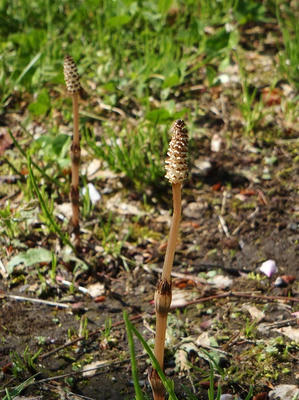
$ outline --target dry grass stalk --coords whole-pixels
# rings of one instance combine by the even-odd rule
[[[71,193],[72,213],[72,218],[73,232],[75,236],[75,245],[77,248],[80,244],[79,208],[79,177],[80,155],[81,151],[80,146],[79,123],[79,98],[81,89],[80,80],[76,65],[72,57],[67,54],[64,59],[64,74],[66,86],[68,91],[72,97],[73,109],[73,135],[71,149],[72,171]]]
[[[173,199],[173,214],[168,241],[167,249],[165,257],[161,279],[158,283],[155,295],[156,325],[155,347],[154,350],[155,356],[163,371],[164,361],[164,352],[167,321],[167,317],[171,302],[172,295],[171,282],[171,274],[178,234],[181,215],[181,194],[182,184],[188,173],[188,133],[183,120],[177,120],[172,127],[172,137],[167,154],[168,156],[165,163],[166,177],[172,185]],[[150,374],[150,382],[152,387],[154,400],[163,400],[165,397],[165,390],[161,381],[156,371],[152,370]]]

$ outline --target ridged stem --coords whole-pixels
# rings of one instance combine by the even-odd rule
[[[73,231],[75,235],[75,245],[77,248],[80,244],[80,237],[79,214],[79,177],[80,155],[81,150],[80,147],[79,122],[79,93],[77,92],[72,94],[73,110],[73,136],[71,148],[72,171],[71,192],[72,214],[72,219]]]
[[[165,342],[167,323],[167,317],[171,302],[172,293],[171,284],[171,274],[178,235],[181,215],[181,191],[182,183],[172,184],[173,200],[173,213],[167,247],[163,268],[161,280],[159,282],[155,294],[156,324],[156,331],[154,353],[157,360],[162,370],[164,369],[164,358]],[[152,375],[151,384],[153,392],[154,400],[164,400],[165,396],[165,391],[157,373]]]

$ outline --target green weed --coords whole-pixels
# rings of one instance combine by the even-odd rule
[[[161,130],[152,126],[142,126],[137,129],[127,128],[116,134],[113,129],[107,126],[107,130],[104,137],[102,137],[100,143],[96,142],[96,138],[93,134],[87,138],[87,144],[92,150],[95,157],[103,159],[111,169],[117,172],[123,172],[130,181],[136,184],[137,188],[141,186],[157,184],[161,179],[164,173],[161,162],[161,156],[166,150],[167,136],[167,132],[161,132]]]
[[[256,334],[256,325],[257,325],[256,321],[250,322],[250,318],[249,320],[247,317],[245,326],[244,331],[244,333],[246,338],[254,338]]]
[[[172,380],[167,379],[158,362],[155,357],[153,352],[147,343],[142,336],[130,321],[125,310],[123,314],[127,330],[132,331],[128,334],[130,334],[132,340],[132,334],[134,334],[140,342],[144,348],[150,359],[153,367],[157,372],[165,388],[168,393],[171,400],[179,400],[175,394]],[[131,346],[130,352],[131,350],[131,357],[134,357],[134,350]],[[134,370],[135,380],[137,378],[136,374]]]
[[[282,34],[283,39],[284,49],[279,53],[280,68],[282,72],[289,80],[294,85],[297,90],[299,89],[299,36],[298,15],[296,15],[296,11],[292,9],[292,7],[285,3],[280,0],[277,0],[276,14]]]
[[[246,134],[252,134],[264,115],[263,108],[264,108],[263,104],[261,100],[257,101],[256,87],[251,91],[250,87],[247,74],[244,68],[243,62],[240,57],[236,52],[235,52],[238,63],[242,89],[242,101],[240,107],[241,112],[245,123],[245,130]]]
[[[9,238],[12,239],[16,237],[17,237],[20,232],[19,219],[19,212],[15,210],[12,210],[11,207],[10,203],[8,202],[5,207],[1,210],[0,211],[0,223],[1,231],[6,233]]]
[[[71,247],[75,254],[75,249],[68,237],[65,233],[63,233],[59,226],[56,222],[53,216],[52,207],[50,203],[48,203],[45,192],[43,194],[38,187],[36,179],[33,173],[32,166],[31,158],[28,155],[29,181],[33,191],[36,195],[38,199],[45,219],[45,223],[46,223],[50,230],[54,231],[56,233],[63,243]]]
[[[5,391],[6,395],[4,396],[3,400],[12,400],[19,396],[25,388],[31,385],[35,380],[35,377],[39,374],[36,374],[27,379],[16,387],[12,389],[7,389],[6,387]]]
[[[35,372],[37,367],[35,362],[37,359],[42,350],[43,349],[39,349],[35,354],[31,354],[28,347],[26,347],[22,355],[16,352],[12,352],[10,355],[11,360],[13,365],[12,367],[12,371],[15,377],[18,377],[27,373],[28,372]]]
[[[124,317],[128,339],[131,362],[131,365],[133,381],[135,390],[136,400],[143,400],[144,398],[139,382],[138,378],[137,367],[135,351],[135,347],[134,343],[133,334],[129,321],[128,317],[126,313],[124,313]]]

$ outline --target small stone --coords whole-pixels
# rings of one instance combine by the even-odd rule
[[[207,207],[207,205],[206,203],[194,202],[190,202],[183,210],[183,215],[189,218],[198,219],[200,219],[203,215],[204,211]]]
[[[283,384],[276,387],[271,391],[269,393],[269,400],[291,400],[296,399],[299,395],[299,388],[295,385],[291,385]]]
[[[216,134],[214,134],[211,140],[210,147],[212,152],[219,152],[221,149],[222,143],[222,139],[220,135]]]
[[[204,177],[208,175],[212,168],[212,165],[210,161],[208,160],[195,160],[194,165],[195,165],[194,172]]]
[[[299,230],[299,223],[295,223],[293,222],[291,223],[290,223],[287,225],[288,229],[289,229],[295,232]]]
[[[266,275],[269,278],[273,275],[278,271],[278,269],[274,260],[272,260],[270,259],[261,264],[260,271]]]
[[[229,394],[223,394],[222,396],[221,394],[220,400],[232,400],[234,399],[233,395]]]
[[[274,283],[274,286],[279,287],[287,287],[288,285],[293,283],[296,279],[296,277],[292,275],[284,275],[282,276],[277,278]]]
[[[89,198],[92,204],[94,205],[99,201],[101,200],[101,194],[100,194],[92,183],[88,183],[87,188],[88,186],[88,190]],[[85,195],[87,190],[86,190],[85,186],[82,191],[83,195]]]

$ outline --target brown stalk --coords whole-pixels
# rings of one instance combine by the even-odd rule
[[[67,54],[64,59],[64,75],[67,88],[68,91],[72,97],[73,109],[73,133],[71,149],[72,172],[71,189],[70,194],[72,206],[72,220],[73,232],[75,236],[75,243],[76,249],[80,244],[80,236],[79,213],[79,177],[80,155],[81,151],[80,146],[79,123],[79,96],[82,89],[80,83],[79,76],[76,65],[72,57]]]
[[[168,242],[161,278],[158,283],[155,295],[156,327],[154,354],[162,370],[164,369],[164,355],[167,320],[168,312],[170,308],[172,296],[172,290],[171,275],[176,245],[178,236],[181,213],[181,195],[182,183],[188,173],[188,165],[187,161],[188,153],[188,136],[184,121],[178,120],[173,124],[172,131],[173,135],[170,143],[165,167],[166,171],[166,177],[172,185],[173,201],[173,213]],[[156,370],[152,370],[149,374],[149,378],[153,393],[154,400],[161,400],[165,399],[165,389]]]

